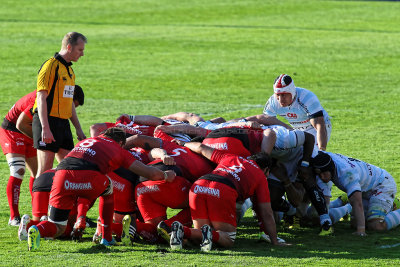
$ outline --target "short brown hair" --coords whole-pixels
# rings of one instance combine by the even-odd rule
[[[66,49],[68,44],[72,45],[70,46],[75,46],[77,43],[79,39],[81,39],[86,43],[87,43],[87,39],[83,34],[76,32],[68,32],[64,37],[62,41],[62,45],[61,49]]]
[[[112,139],[117,142],[118,142],[122,141],[122,145],[124,145],[126,142],[126,133],[123,128],[117,127],[113,127],[106,129],[102,134],[106,137]]]

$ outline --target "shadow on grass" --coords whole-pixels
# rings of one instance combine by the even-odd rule
[[[358,259],[362,260],[371,259],[399,259],[398,253],[393,253],[399,251],[399,247],[384,248],[380,248],[381,246],[399,244],[399,237],[400,229],[395,229],[388,232],[368,232],[368,237],[362,237],[351,235],[354,230],[350,228],[350,222],[340,222],[334,225],[335,233],[331,236],[319,236],[319,227],[312,228],[304,227],[296,229],[285,229],[279,226],[277,228],[278,236],[284,239],[293,245],[286,247],[275,247],[270,244],[257,242],[258,236],[258,227],[253,218],[245,217],[242,223],[238,227],[238,236],[233,249],[239,252],[247,252],[244,256],[257,257],[265,257],[267,252],[268,256],[287,258],[301,258],[318,257],[328,259]]]

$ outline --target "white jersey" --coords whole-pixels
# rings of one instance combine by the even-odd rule
[[[296,87],[296,95],[294,100],[292,104],[286,107],[282,107],[279,103],[277,99],[275,94],[270,97],[265,106],[263,113],[269,116],[275,116],[279,115],[287,119],[291,126],[295,129],[303,131],[309,131],[314,129],[310,122],[310,119],[320,112],[322,112],[325,122],[325,124],[330,126],[330,119],[327,113],[323,108],[320,103],[316,95],[312,92],[304,88]],[[315,136],[314,132],[309,132],[311,133]]]
[[[391,180],[393,179],[389,173],[383,169],[378,167],[359,160],[344,156],[344,155],[327,152],[330,155],[336,166],[337,173],[337,177],[332,178],[333,183],[340,189],[348,194],[349,196],[356,191],[362,192],[363,198],[367,198],[377,187],[386,182],[385,180]]]
[[[305,141],[305,136],[303,131],[295,130],[289,130],[283,126],[275,125],[269,126],[262,126],[263,130],[270,128],[275,132],[276,136],[276,141],[273,149],[271,153],[271,157],[277,159],[281,161],[285,161],[293,158],[293,154],[297,154],[296,150],[302,150],[303,145]],[[316,147],[314,147],[313,156],[315,156],[318,152]]]
[[[231,126],[238,123],[239,122],[245,122],[245,120],[241,120],[232,122],[216,123],[214,123],[208,120],[209,121],[199,121],[194,124],[194,126],[202,128],[209,130],[214,130]]]
[[[284,167],[291,182],[295,182],[297,175],[297,171],[298,163],[303,157],[303,147],[305,140],[305,135],[303,131],[295,130],[292,131],[282,126],[273,125],[271,126],[264,126],[261,128],[266,129],[271,128],[276,134],[276,140],[275,145],[271,153],[271,157],[278,160]],[[268,178],[273,180],[280,181],[274,174],[270,173]],[[314,145],[313,156],[314,156],[318,153],[317,149]]]

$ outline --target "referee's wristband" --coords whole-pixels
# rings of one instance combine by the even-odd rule
[[[302,161],[301,164],[302,167],[309,167],[310,165],[308,161]]]

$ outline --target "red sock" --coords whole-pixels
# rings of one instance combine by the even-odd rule
[[[136,232],[147,241],[151,243],[153,243],[157,242],[158,239],[157,228],[155,225],[147,223],[139,222],[141,221],[136,220]]]
[[[213,242],[217,243],[219,239],[220,236],[218,232],[216,231],[212,231],[212,242]]]
[[[69,224],[67,224],[66,228],[63,234],[62,235],[62,236],[69,237],[70,237],[71,233],[73,229],[73,227]]]
[[[182,210],[179,213],[172,217],[164,221],[168,226],[171,226],[174,221],[178,221],[184,225],[185,226],[189,226],[189,228],[192,224],[192,220],[191,217],[190,208],[186,208]]]
[[[49,198],[50,192],[39,192],[37,191],[32,193],[32,215],[33,215],[39,218],[44,215],[47,215],[48,211]]]
[[[55,236],[57,232],[57,228],[55,223],[48,221],[43,221],[36,225],[38,227],[40,234],[41,237],[53,237]]]
[[[86,215],[91,205],[91,201],[87,200],[89,199],[82,198],[78,198],[77,203],[77,218],[81,217],[85,217],[86,219]]]
[[[111,231],[113,218],[114,208],[114,196],[112,195],[108,195],[106,196],[101,196],[99,199],[99,214],[101,219],[103,238],[107,240],[107,241],[111,241],[112,239],[112,229]]]
[[[27,225],[26,230],[28,230],[32,225],[36,225],[40,223],[40,221],[38,221],[30,220],[30,221]]]
[[[123,228],[122,225],[123,227],[122,223],[112,223],[112,231],[117,237],[121,237],[122,235]]]
[[[191,234],[191,229],[190,231],[191,228],[184,226],[183,225],[184,237],[186,238],[190,238]]]
[[[7,192],[7,196],[10,209],[10,218],[19,217],[20,215],[18,210],[18,206],[20,193],[20,188],[22,181],[23,180],[12,176],[10,176],[8,182],[6,192]]]
[[[32,192],[33,184],[35,179],[36,178],[31,176],[29,182],[29,188],[31,196],[31,198],[33,193]]]

